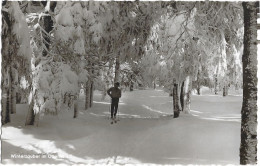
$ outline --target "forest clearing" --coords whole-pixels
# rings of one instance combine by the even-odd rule
[[[94,92],[94,102],[95,106],[87,111],[84,110],[84,96],[82,96],[79,104],[80,114],[79,119],[72,119],[73,112],[69,111],[57,116],[48,116],[43,118],[37,128],[33,128],[29,126],[25,127],[23,125],[28,105],[17,105],[20,111],[15,115],[11,115],[15,122],[5,126],[2,130],[2,144],[4,151],[2,157],[3,163],[16,164],[31,163],[52,164],[68,164],[111,165],[137,165],[166,164],[170,165],[179,164],[198,164],[202,165],[209,164],[219,164],[224,165],[228,164],[239,165],[239,152],[241,115],[240,114],[242,95],[233,94],[226,98],[203,91],[201,96],[197,95],[192,96],[191,114],[181,114],[180,118],[172,120],[172,101],[168,94],[160,90],[156,90],[150,89],[131,92],[125,92],[119,104],[119,117],[120,121],[116,124],[111,125],[109,118],[109,97],[101,102],[101,92]],[[11,154],[40,154],[41,156],[35,159],[29,159],[17,157],[12,158]],[[52,154],[44,159],[41,154]]]

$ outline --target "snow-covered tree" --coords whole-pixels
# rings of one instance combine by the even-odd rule
[[[114,58],[115,66],[115,81],[120,80],[120,64],[123,64],[125,62],[131,63],[141,58],[144,53],[146,43],[152,26],[158,16],[158,12],[160,8],[160,3],[156,2],[153,3],[149,2],[110,2],[108,3],[110,10],[106,14],[107,20],[108,20],[104,27],[104,32],[101,39],[101,43],[103,50],[104,54]]]
[[[25,18],[19,7],[18,2],[3,2],[2,11],[2,55],[2,71],[1,69],[2,77],[2,98],[1,102],[2,112],[1,111],[2,119],[2,124],[10,122],[10,113],[16,113],[16,94],[18,87],[18,79],[19,75],[21,76],[26,73],[21,72],[30,72],[30,62],[31,52],[29,38],[29,31],[26,23]]]
[[[76,97],[81,84],[85,85],[90,82],[88,71],[91,72],[91,65],[90,61],[86,60],[84,56],[88,56],[85,48],[86,44],[89,44],[88,40],[86,36],[86,32],[84,30],[88,24],[94,20],[87,17],[91,17],[88,11],[84,12],[86,9],[82,6],[80,2],[58,2],[55,12],[55,26],[54,30],[55,42],[55,53],[62,57],[62,62],[70,66],[72,72],[76,74],[77,80],[79,80],[78,83],[74,84],[76,91],[65,91],[60,94],[64,97],[64,102],[66,103],[71,100],[74,102],[75,97]],[[88,19],[85,25],[83,19]],[[89,69],[86,68],[87,62]],[[86,3],[82,1],[83,5]]]
[[[157,47],[157,52],[163,57],[162,59],[164,62],[164,66],[161,73],[168,73],[161,76],[164,76],[165,87],[170,90],[173,95],[174,111],[174,117],[178,117],[181,109],[185,110],[186,113],[188,110],[184,104],[182,109],[180,105],[181,103],[180,97],[181,95],[181,84],[185,85],[183,98],[188,103],[191,90],[192,77],[191,79],[190,76],[194,75],[193,71],[197,68],[197,61],[199,53],[196,49],[197,42],[193,40],[194,35],[192,30],[193,28],[194,6],[192,6],[187,8],[187,13],[185,14],[181,13],[184,9],[180,7],[180,13],[172,13],[175,8],[169,7],[170,12],[165,14],[162,18],[162,24],[161,28],[158,32],[159,36],[159,42],[161,43],[161,47]],[[160,80],[164,80],[161,77]],[[185,81],[186,79],[186,83],[182,83]]]
[[[199,39],[203,43],[206,48],[205,51],[207,55],[213,54],[215,58],[212,60],[215,61],[212,66],[215,66],[214,73],[215,94],[222,88],[227,89],[228,84],[229,80],[226,73],[227,71],[227,60],[231,59],[233,58],[229,58],[235,55],[227,52],[231,45],[235,45],[237,50],[241,48],[243,37],[241,32],[243,31],[242,26],[243,24],[241,3],[237,2],[201,2],[196,5],[197,10],[197,14],[195,16],[195,24],[196,29],[199,29],[198,34]]]
[[[43,115],[47,113],[53,114],[57,114],[60,109],[61,103],[61,98],[59,95],[61,76],[61,71],[64,66],[59,62],[59,57],[54,55],[56,54],[53,51],[53,36],[52,38],[53,30],[53,20],[51,14],[53,13],[56,6],[56,3],[48,1],[48,3],[42,2],[43,11],[40,7],[41,10],[37,11],[39,13],[28,13],[27,18],[30,29],[31,42],[31,46],[33,50],[32,65],[32,79],[31,92],[29,98],[29,108],[26,121],[26,125],[38,125],[40,117],[40,115]]]
[[[57,114],[65,103],[68,107],[68,109],[77,108],[77,99],[79,90],[82,84],[86,89],[86,107],[90,107],[92,105],[93,97],[93,82],[95,74],[96,66],[99,61],[98,48],[99,37],[102,29],[100,23],[96,21],[96,19],[99,8],[97,9],[91,6],[92,2],[61,2],[55,3],[51,2],[46,4],[45,5],[45,12],[38,14],[40,22],[36,22],[33,27],[35,32],[33,41],[34,45],[34,57],[33,64],[34,69],[33,78],[34,82],[31,97],[34,101],[29,111],[27,123],[30,124],[34,124],[31,119],[37,115],[45,113]],[[53,22],[54,29],[48,29],[52,23]],[[73,115],[76,117],[77,113]]]
[[[238,3],[202,2],[195,2],[191,3],[183,2],[168,2],[163,4],[166,6],[167,12],[161,16],[160,27],[157,33],[159,37],[151,40],[155,43],[149,49],[155,49],[164,60],[162,71],[165,73],[169,73],[161,75],[165,77],[165,87],[170,90],[177,90],[177,92],[171,92],[178,95],[174,97],[174,102],[177,105],[182,105],[183,109],[179,106],[175,106],[176,110],[176,118],[180,109],[184,110],[185,112],[189,112],[190,95],[192,82],[200,77],[202,70],[209,75],[213,70],[215,75],[215,80],[218,80],[215,87],[217,87],[220,82],[225,82],[221,87],[227,86],[227,80],[226,76],[227,66],[227,59],[231,59],[233,58],[227,57],[227,43],[225,34],[230,34],[228,44],[233,45],[237,48],[241,48],[241,33],[239,34],[242,24],[241,7]],[[214,64],[215,69],[210,68],[213,66],[206,64]],[[232,17],[237,13],[238,13],[238,17]],[[233,54],[228,56],[234,56]]]
[[[140,69],[141,75],[143,79],[143,84],[146,86],[156,88],[156,81],[159,77],[161,65],[160,62],[160,56],[159,56],[155,53],[151,51],[146,53],[148,54],[142,58],[140,64]]]

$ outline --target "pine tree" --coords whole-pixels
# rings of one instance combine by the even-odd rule
[[[56,4],[55,2],[46,2],[41,2],[45,8],[45,12],[40,15],[36,16],[39,17],[38,27],[35,30],[33,25],[31,25],[32,32],[31,37],[32,42],[34,43],[33,47],[33,51],[35,56],[33,66],[35,69],[32,75],[32,83],[30,95],[29,100],[29,108],[25,124],[28,125],[34,125],[38,126],[40,115],[44,113],[48,113],[57,114],[57,100],[51,100],[46,94],[51,90],[47,88],[50,84],[52,80],[50,75],[46,74],[52,72],[53,75],[56,70],[51,67],[45,62],[51,61],[51,57],[49,56],[51,51],[50,47],[51,45],[51,36],[50,32],[52,31],[53,27],[53,21],[49,13],[54,11]],[[55,92],[52,92],[53,97],[55,94]],[[34,22],[32,23],[30,22],[29,24],[34,24]],[[36,17],[34,15],[31,17]]]
[[[18,2],[3,2],[2,17],[3,24],[2,25],[2,68],[1,72],[4,79],[2,81],[2,95],[3,99],[1,105],[2,103],[2,124],[10,122],[10,113],[16,113],[16,94],[18,83],[18,70],[22,68],[28,69],[31,65],[28,65],[28,68],[21,63],[25,61],[29,63],[31,55],[31,51],[29,43],[28,33],[28,28],[24,17],[19,7]]]

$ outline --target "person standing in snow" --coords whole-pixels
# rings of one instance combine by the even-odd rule
[[[121,90],[119,88],[119,84],[120,86],[119,82],[116,82],[114,85],[114,87],[111,87],[111,88],[107,90],[108,95],[110,96],[112,100],[111,101],[111,119],[115,119],[116,117],[117,112],[118,108],[119,99],[121,96]]]

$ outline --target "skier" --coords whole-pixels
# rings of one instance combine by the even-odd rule
[[[114,87],[111,87],[111,88],[107,90],[108,95],[112,98],[111,105],[111,119],[116,119],[116,116],[118,108],[119,99],[121,96],[121,90],[119,88],[119,84],[120,86],[119,82],[116,82],[114,85]]]

